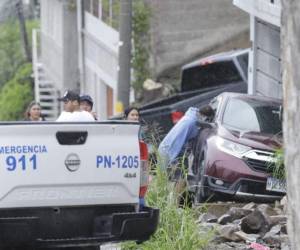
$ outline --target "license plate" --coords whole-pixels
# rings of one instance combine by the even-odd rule
[[[277,192],[286,193],[286,181],[284,180],[280,180],[276,178],[270,177],[267,178],[266,190],[271,191]]]

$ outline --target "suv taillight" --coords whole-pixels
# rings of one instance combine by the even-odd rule
[[[184,113],[180,111],[175,111],[171,113],[171,116],[173,124],[176,124],[184,115]]]
[[[140,189],[139,196],[140,198],[144,198],[147,191],[149,178],[148,159],[148,151],[147,144],[142,141],[139,142],[140,152]]]

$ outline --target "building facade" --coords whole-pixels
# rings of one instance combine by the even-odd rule
[[[59,95],[67,89],[74,89],[92,96],[95,102],[94,108],[100,119],[105,119],[114,114],[117,97],[118,54],[119,38],[118,27],[120,4],[120,0],[41,0],[41,28],[36,39],[36,46],[34,59],[37,99],[48,109],[59,104],[54,103],[55,97],[48,97],[53,93]],[[249,18],[247,14],[234,6],[231,0],[184,0],[171,0],[166,1],[156,0],[144,0],[150,8],[150,42],[151,48],[150,63],[153,77],[157,78],[170,68],[182,65],[190,60],[203,55],[236,48],[247,47],[249,43]],[[53,112],[52,117],[57,116]]]
[[[282,83],[280,49],[280,28],[281,8],[281,4],[280,0],[234,0],[233,3],[250,15],[250,39],[252,43],[249,61],[249,86],[248,91],[249,93],[279,98],[282,98]]]
[[[33,32],[37,37],[33,38],[34,51],[33,51],[36,93],[36,99],[41,102],[43,110],[54,109],[56,112],[49,112],[49,119],[55,119],[62,106],[54,100],[66,90],[71,89],[76,90],[81,93],[90,94],[94,100],[94,109],[100,119],[105,119],[114,114],[114,103],[116,102],[117,94],[118,47],[119,41],[119,36],[118,31],[114,28],[116,17],[114,16],[113,5],[114,1],[108,0],[104,1],[94,0],[43,0],[41,3],[41,27],[39,32]]]
[[[119,34],[117,30],[119,17],[119,10],[113,7],[118,6],[119,0],[112,1],[86,0],[77,0],[78,19],[81,25],[78,30],[81,47],[81,60],[82,64],[79,66],[83,81],[82,87],[82,91],[91,94],[96,104],[96,111],[101,118],[106,118],[114,114],[115,108],[115,104],[117,100],[118,59]]]

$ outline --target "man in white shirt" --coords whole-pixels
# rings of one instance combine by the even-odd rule
[[[88,95],[81,95],[80,98],[80,109],[83,110],[87,111],[88,112],[93,115],[94,119],[97,120],[98,120],[97,115],[96,113],[92,111],[93,107],[93,99]]]
[[[80,110],[80,96],[76,93],[73,91],[68,90],[65,93],[62,97],[57,100],[65,102],[64,103],[64,110],[60,115],[56,121],[59,122],[86,122],[95,121],[94,117],[89,113],[90,112]]]

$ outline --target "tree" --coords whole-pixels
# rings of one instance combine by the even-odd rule
[[[132,61],[133,73],[132,85],[135,92],[135,96],[136,100],[141,101],[142,98],[143,84],[146,80],[150,78],[149,62],[150,46],[150,36],[149,32],[150,28],[150,19],[151,11],[150,9],[143,0],[137,0],[133,2],[133,14],[132,23],[133,33],[132,31],[133,37],[133,43],[134,47],[132,55],[133,55]]]
[[[23,120],[25,111],[27,106],[33,99],[32,80],[31,76],[32,72],[32,65],[28,63],[21,66],[16,72],[13,78],[9,81],[1,88],[0,93],[0,108],[1,106],[0,115],[0,121],[10,121]]]
[[[281,54],[282,62],[284,94],[284,134],[285,156],[285,165],[287,169],[288,198],[289,214],[289,233],[292,249],[300,249],[300,240],[299,236],[300,230],[300,215],[299,211],[300,207],[300,134],[299,130],[300,122],[300,114],[298,110],[300,106],[300,72],[299,68],[300,62],[300,1],[290,0],[282,0],[282,13],[281,36],[282,50]]]
[[[16,13],[14,7],[16,0],[1,0],[0,3],[0,23],[4,22],[10,19],[14,19],[16,15]]]
[[[0,88],[8,81],[12,78],[19,67],[24,64],[26,60],[22,52],[22,48],[20,38],[20,32],[19,27],[17,23],[12,21],[7,21],[7,22],[0,24]],[[32,29],[37,28],[40,24],[36,21],[26,21],[26,26],[29,37],[31,37]]]
[[[30,46],[28,41],[28,37],[26,27],[24,15],[24,9],[22,0],[19,0],[16,4],[16,10],[19,22],[20,32],[22,45],[24,52],[25,57],[28,63],[30,63],[32,59],[31,56],[31,51]]]
[[[6,82],[12,78],[18,68],[24,61],[23,55],[21,49],[20,38],[17,24],[12,22],[7,22],[0,25],[0,87]]]

